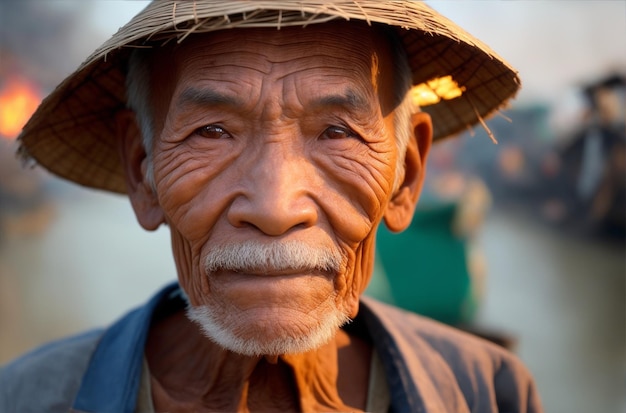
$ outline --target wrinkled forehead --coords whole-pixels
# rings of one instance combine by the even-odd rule
[[[212,76],[222,76],[226,79],[237,77],[243,82],[250,81],[272,75],[277,78],[298,75],[305,76],[313,72],[317,73],[326,70],[328,82],[358,82],[362,88],[370,89],[381,101],[381,106],[387,106],[386,92],[393,88],[393,66],[390,40],[382,29],[359,22],[335,22],[300,27],[245,29],[223,30],[210,33],[192,35],[179,44],[169,45],[155,51],[153,58],[154,75],[159,79],[157,92],[171,94],[177,83],[193,78],[200,81],[210,69]]]

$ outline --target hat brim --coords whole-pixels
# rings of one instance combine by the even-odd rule
[[[155,1],[150,4],[97,50],[71,75],[67,78],[44,100],[24,128],[19,138],[21,156],[31,158],[54,174],[82,185],[120,193],[126,193],[124,176],[115,141],[115,114],[126,105],[125,78],[126,61],[133,48],[165,41],[181,41],[191,33],[250,27],[268,27],[301,26],[341,19],[385,24],[396,28],[406,50],[415,85],[445,76],[451,76],[463,89],[463,95],[422,108],[433,117],[434,139],[440,139],[457,133],[487,118],[515,95],[521,84],[515,70],[487,46],[423,3],[414,1],[307,1],[205,1]]]

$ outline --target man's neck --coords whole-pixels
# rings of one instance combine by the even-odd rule
[[[152,397],[156,411],[252,411],[351,411],[365,409],[371,356],[371,347],[367,342],[340,330],[334,340],[318,349],[307,353],[275,357],[247,357],[225,350],[201,335],[199,329],[189,321],[181,311],[156,323],[151,328],[146,349],[146,355],[151,375]]]

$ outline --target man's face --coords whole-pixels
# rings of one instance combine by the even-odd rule
[[[192,36],[175,48],[158,53],[152,64],[155,70],[152,82],[156,132],[152,158],[156,191],[153,198],[170,228],[180,283],[210,335],[231,338],[212,337],[228,346],[232,339],[261,343],[250,353],[291,351],[279,344],[314,336],[311,342],[290,350],[303,351],[327,341],[346,317],[356,315],[359,296],[365,288],[372,270],[375,231],[392,196],[397,151],[393,128],[392,71],[388,45],[365,26],[334,24],[297,28],[257,30],[227,30],[206,35]]]

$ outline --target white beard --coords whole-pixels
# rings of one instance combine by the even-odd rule
[[[304,326],[272,326],[271,333],[263,334],[262,327],[242,325],[239,321],[234,307],[226,308],[209,299],[207,304],[199,306],[188,306],[187,317],[199,325],[204,335],[221,346],[233,352],[249,356],[276,355],[307,352],[323,345],[330,341],[342,325],[349,321],[348,312],[339,306],[336,294],[332,294],[320,305],[323,309],[315,323]],[[345,267],[345,260],[337,248],[312,247],[305,243],[296,241],[262,244],[251,241],[213,248],[205,258],[205,273],[208,277],[212,272],[223,270],[239,272],[254,271],[264,271],[268,272],[301,269],[305,271],[321,271],[338,275]],[[261,328],[261,334],[241,336],[251,328]]]
[[[277,355],[307,352],[328,343],[335,335],[338,329],[344,324],[349,321],[349,317],[344,312],[337,308],[333,311],[327,312],[320,322],[305,335],[295,336],[288,334],[266,338],[244,338],[237,336],[231,323],[224,323],[225,318],[219,315],[222,309],[215,309],[208,305],[197,307],[190,306],[187,310],[187,317],[199,325],[205,336],[224,348],[239,354],[250,356]]]

